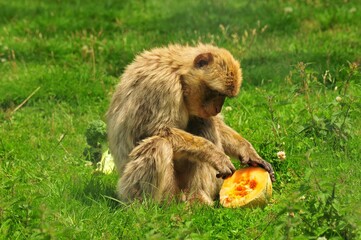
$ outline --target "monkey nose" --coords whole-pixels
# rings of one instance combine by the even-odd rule
[[[215,109],[216,110],[216,114],[220,113],[222,108],[222,106],[216,106]]]

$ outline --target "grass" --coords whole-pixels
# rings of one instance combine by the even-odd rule
[[[357,1],[213,1],[86,1],[56,1],[0,0],[0,239],[210,239],[316,239],[321,236],[330,239],[360,239],[361,213],[360,126],[361,94],[360,75],[361,49],[360,34],[361,4]],[[228,49],[241,61],[245,80],[239,97],[225,102],[232,109],[224,112],[226,122],[251,141],[262,156],[273,164],[277,172],[273,201],[265,209],[226,209],[219,206],[211,207],[181,204],[159,205],[151,201],[123,205],[114,200],[117,176],[94,173],[93,167],[88,166],[82,152],[87,146],[84,134],[89,122],[103,119],[112,93],[125,66],[142,50],[171,43],[194,44],[199,41],[212,43]],[[285,161],[277,160],[276,153],[283,149],[287,156]]]

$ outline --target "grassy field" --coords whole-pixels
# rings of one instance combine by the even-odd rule
[[[260,1],[232,0],[226,1],[110,0],[102,1],[0,0],[0,239],[293,239],[360,239],[361,213],[361,117],[361,2],[354,0]],[[111,96],[125,66],[142,50],[171,43],[194,44],[199,42],[210,43],[229,49],[242,65],[245,80],[238,98],[226,101],[227,110],[222,111],[227,123],[253,143],[258,152],[275,166],[277,180],[272,201],[265,209],[226,209],[217,204],[213,207],[181,204],[160,205],[149,201],[125,205],[115,201],[116,173],[108,175],[95,172],[82,153],[87,146],[84,134],[90,122],[103,119]],[[276,157],[277,151],[285,151],[287,157],[283,162]]]

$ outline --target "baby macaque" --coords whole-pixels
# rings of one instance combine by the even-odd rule
[[[137,199],[142,200],[145,196],[159,201],[176,198],[182,200],[197,200],[211,205],[218,195],[223,179],[233,174],[235,168],[230,160],[229,155],[237,158],[244,164],[264,167],[269,173],[274,182],[274,173],[271,165],[260,157],[250,143],[236,132],[225,124],[219,114],[226,97],[234,97],[238,94],[242,80],[240,65],[227,50],[210,45],[201,44],[195,47],[175,45],[143,52],[127,67],[113,96],[107,115],[109,144],[120,178],[117,189],[120,200],[127,202]]]

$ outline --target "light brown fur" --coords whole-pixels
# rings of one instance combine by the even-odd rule
[[[218,194],[223,178],[231,175],[236,170],[227,155],[239,158],[243,163],[262,166],[270,172],[273,180],[274,175],[271,165],[263,160],[257,153],[249,142],[225,124],[219,115],[225,97],[233,97],[237,95],[242,81],[242,74],[239,64],[227,50],[209,45],[199,45],[195,47],[172,45],[165,48],[157,48],[150,51],[146,51],[136,57],[133,63],[127,67],[114,94],[107,115],[109,144],[120,178],[118,185],[118,196],[123,201],[129,201],[147,196],[159,201],[175,197],[185,200],[196,199],[211,205]]]

